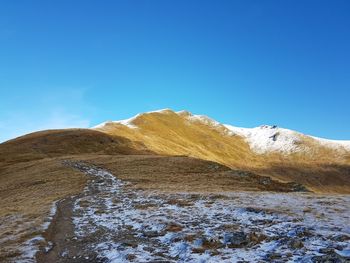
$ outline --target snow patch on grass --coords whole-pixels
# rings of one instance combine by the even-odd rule
[[[45,240],[42,234],[49,226],[53,218],[56,213],[57,207],[57,202],[53,202],[49,211],[48,215],[42,224],[38,228],[33,228],[33,225],[36,225],[36,218],[32,221],[28,221],[27,219],[23,218],[18,218],[13,222],[17,224],[18,234],[18,238],[20,238],[20,235],[24,233],[31,233],[27,239],[20,244],[16,246],[16,250],[18,250],[19,254],[12,262],[27,263],[36,262],[35,257],[36,254],[39,250],[39,246],[45,243]],[[0,240],[0,246],[6,246],[5,239],[3,244]],[[16,233],[13,238],[16,239]]]
[[[105,258],[110,262],[126,262],[132,260],[136,262],[162,261],[171,262],[235,262],[240,261],[269,262],[278,257],[288,261],[300,261],[321,255],[320,250],[327,248],[333,248],[345,253],[350,248],[347,239],[350,235],[349,222],[350,196],[338,196],[330,197],[305,194],[257,193],[237,192],[225,195],[181,194],[165,194],[154,192],[146,192],[130,188],[127,183],[121,181],[105,170],[80,164],[80,169],[84,170],[91,178],[81,197],[76,200],[73,216],[77,237],[84,241],[89,249],[96,251],[101,259]]]

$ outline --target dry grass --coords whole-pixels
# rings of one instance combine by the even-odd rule
[[[112,136],[98,131],[86,129],[66,129],[64,130],[49,130],[32,133],[0,144],[0,166],[15,164],[19,162],[34,160],[50,157],[55,157],[72,154],[83,154],[87,153],[100,154],[127,154],[150,153],[142,143],[133,142],[124,137],[116,136]]]
[[[307,151],[286,155],[277,153],[262,155],[258,155],[251,151],[248,144],[239,136],[228,136],[223,128],[216,129],[199,122],[189,122],[183,117],[169,110],[165,113],[155,113],[144,114],[136,118],[133,123],[140,128],[134,129],[115,123],[111,123],[98,130],[111,135],[116,135],[127,138],[131,141],[143,143],[151,152],[163,155],[183,155],[217,162],[232,168],[260,173],[284,182],[295,181],[311,188],[316,192],[333,193],[350,193],[350,154],[345,152],[324,147],[306,136],[301,144]]]
[[[44,159],[39,160],[17,163],[2,169],[0,180],[0,216],[4,216],[15,213],[18,213],[35,216],[35,215],[42,214],[48,204],[51,205],[54,200],[60,199],[68,195],[78,193],[82,188],[85,183],[86,178],[80,173],[73,171],[61,165],[60,161],[56,159]]]
[[[255,174],[232,170],[225,166],[209,161],[180,156],[161,156],[139,155],[122,155],[118,156],[106,155],[86,155],[82,156],[77,156],[72,158],[96,164],[108,169],[119,178],[132,183],[132,187],[136,188],[168,192],[194,192],[217,193],[236,191],[291,191],[292,185],[280,183],[277,181],[269,180]]]
[[[44,159],[18,163],[1,167],[0,182],[0,261],[7,262],[4,260],[18,255],[18,245],[23,242],[41,233],[43,224],[49,213],[54,201],[59,200],[71,195],[79,193],[85,185],[86,178],[80,173],[71,170],[62,166],[59,160],[46,158]]]

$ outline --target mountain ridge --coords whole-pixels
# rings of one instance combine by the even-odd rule
[[[194,115],[187,111],[176,112],[167,109],[139,114],[129,119],[118,121],[109,121],[90,129],[70,129],[41,131],[25,135],[0,144],[0,170],[9,168],[20,163],[48,158],[60,158],[64,156],[74,156],[84,158],[85,155],[92,155],[96,158],[102,155],[115,156],[112,159],[122,155],[155,155],[168,157],[177,156],[188,157],[217,163],[228,167],[234,170],[248,172],[261,176],[267,176],[282,183],[296,182],[317,193],[350,193],[350,153],[342,144],[320,140],[299,133],[274,126],[262,126],[255,128],[247,129],[222,124],[204,115]],[[255,132],[260,136],[249,136],[251,132]],[[280,146],[287,146],[281,150]],[[260,143],[264,146],[262,151]],[[255,139],[250,142],[251,137]],[[288,137],[291,132],[292,136]]]
[[[162,113],[165,114],[170,112],[186,118],[190,121],[198,121],[217,128],[222,128],[224,127],[228,129],[227,134],[230,135],[237,135],[246,139],[252,150],[253,150],[257,153],[264,153],[278,151],[284,153],[291,153],[300,150],[296,147],[294,147],[290,144],[297,144],[299,140],[303,137],[307,138],[321,144],[326,147],[331,148],[348,151],[350,151],[350,140],[335,140],[323,138],[305,134],[294,130],[279,127],[276,125],[262,125],[251,128],[238,127],[230,124],[223,124],[205,115],[197,115],[185,110],[178,111],[174,111],[168,108],[165,109],[157,110],[138,114],[128,119],[116,121],[107,121],[93,127],[91,129],[103,129],[104,126],[110,124],[120,124],[132,128],[138,128],[133,122],[139,118],[146,114]],[[285,144],[279,144],[280,147],[271,147],[271,143],[279,141],[277,137],[282,134]]]
[[[343,142],[325,141],[290,130],[272,126],[261,126],[256,128],[246,129],[222,124],[204,115],[194,115],[187,111],[176,112],[168,109],[139,114],[127,120],[105,122],[92,129],[102,132],[127,138],[131,141],[142,143],[148,150],[161,155],[182,155],[217,162],[233,169],[249,171],[285,182],[295,181],[306,186],[316,192],[350,192],[350,153],[347,149],[347,142]],[[258,136],[249,136],[247,130],[251,133],[255,132]]]

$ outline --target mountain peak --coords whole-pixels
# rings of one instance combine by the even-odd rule
[[[350,141],[343,141],[329,140],[306,135],[299,132],[279,127],[276,125],[263,125],[253,128],[248,128],[238,127],[227,124],[223,124],[205,115],[197,115],[185,110],[175,111],[168,108],[138,114],[128,119],[115,121],[108,121],[92,128],[104,131],[103,130],[112,125],[123,126],[131,129],[136,130],[142,126],[142,130],[155,129],[149,126],[159,126],[159,113],[163,120],[167,120],[174,123],[162,128],[162,132],[166,132],[167,128],[169,133],[173,133],[174,129],[169,126],[175,125],[178,128],[186,124],[181,130],[188,130],[188,134],[192,132],[190,126],[199,124],[204,125],[211,129],[215,130],[223,136],[237,136],[243,139],[254,153],[259,154],[266,154],[274,152],[284,154],[288,154],[300,152],[312,152],[315,146],[322,147],[339,151],[350,151]],[[158,116],[154,120],[153,116]],[[154,121],[150,122],[151,118]]]

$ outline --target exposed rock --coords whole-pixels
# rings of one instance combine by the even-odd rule
[[[303,248],[304,246],[303,242],[297,239],[293,239],[289,242],[289,246],[293,249],[294,249],[294,250]]]
[[[318,256],[316,256],[312,258],[312,262],[317,263],[349,263],[350,261],[350,252],[345,252],[332,249],[320,249],[320,253],[324,253],[324,255]]]
[[[157,237],[161,235],[160,234],[158,231],[145,231],[144,233],[143,231],[143,236],[149,238]]]
[[[310,190],[309,190],[303,185],[298,183],[292,182],[288,183],[288,184],[293,192],[310,192]]]
[[[276,262],[276,260],[281,258],[282,257],[281,254],[274,252],[270,252],[272,253],[268,253],[266,256],[266,259],[272,262]]]
[[[267,177],[261,177],[259,181],[260,183],[264,185],[268,185],[271,184],[271,180],[272,182],[271,178]]]
[[[249,242],[249,238],[247,234],[241,231],[237,232],[225,233],[223,238],[224,244],[231,248],[237,248],[242,247],[248,244]]]
[[[333,237],[333,240],[340,242],[342,242],[349,241],[350,239],[350,237],[349,236],[344,234],[339,234],[341,235],[335,235],[337,236]]]

